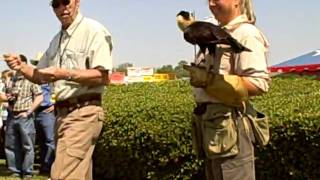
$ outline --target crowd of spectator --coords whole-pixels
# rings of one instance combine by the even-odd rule
[[[10,176],[25,179],[32,179],[35,170],[33,170],[36,153],[34,152],[39,152],[40,167],[39,172],[42,174],[50,176],[50,169],[55,157],[54,127],[55,121],[53,93],[49,84],[38,85],[31,82],[18,72],[11,70],[5,70],[1,72],[0,91],[0,138],[1,148],[0,153],[2,152],[6,161],[6,165]],[[23,63],[28,63],[27,58],[23,55],[19,55]],[[31,59],[31,64],[36,65],[39,59]],[[40,150],[35,150],[36,146]]]

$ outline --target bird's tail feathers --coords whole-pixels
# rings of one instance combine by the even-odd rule
[[[227,40],[231,43],[228,43],[236,53],[241,53],[239,52],[246,51],[251,52],[251,50],[240,43],[235,39],[231,37],[228,37]]]

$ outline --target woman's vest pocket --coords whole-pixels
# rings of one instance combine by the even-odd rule
[[[247,114],[247,116],[251,125],[254,135],[255,139],[260,146],[264,146],[268,144],[270,137],[269,126],[268,121],[268,117],[264,114],[260,112],[256,111],[255,113],[251,113]]]
[[[211,159],[234,156],[238,154],[239,150],[237,144],[238,137],[236,125],[232,115],[233,111],[231,108],[221,105],[215,106],[213,107],[208,106],[208,110],[203,116],[203,124],[202,128],[203,136],[203,145],[204,151],[207,157]]]

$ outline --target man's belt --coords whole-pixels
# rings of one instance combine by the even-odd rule
[[[47,106],[40,106],[34,111],[38,112],[41,112],[51,107],[53,105],[49,105]]]
[[[13,116],[16,116],[20,114],[20,113],[27,112],[27,110],[22,110],[20,111],[13,111],[11,112]]]
[[[66,99],[67,100],[57,101],[55,104],[55,108],[65,109],[64,108],[68,109],[68,111],[72,111],[75,109],[90,105],[102,106],[101,105],[101,94],[86,94],[79,96]]]

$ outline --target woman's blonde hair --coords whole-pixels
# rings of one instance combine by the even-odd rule
[[[256,18],[253,8],[252,0],[241,0],[241,1],[240,7],[241,13],[246,15],[249,21],[249,23],[254,24],[255,24],[256,20]]]

